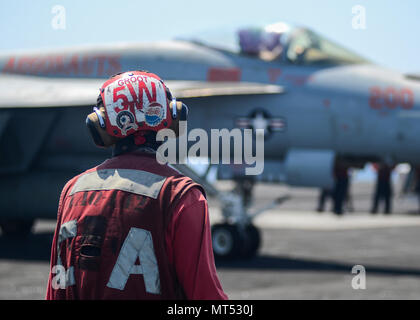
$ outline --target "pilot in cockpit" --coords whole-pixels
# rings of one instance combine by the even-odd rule
[[[361,57],[306,28],[300,27],[294,27],[282,22],[278,22],[264,27],[240,29],[236,34],[241,54],[253,57],[267,61],[281,61],[285,63],[302,64],[341,64],[364,63],[368,62]]]
[[[270,25],[264,28],[248,28],[239,30],[238,35],[241,53],[252,56],[258,57],[264,60],[271,61],[276,60],[281,58],[284,52],[285,34],[288,30],[283,23],[278,23],[276,24]]]

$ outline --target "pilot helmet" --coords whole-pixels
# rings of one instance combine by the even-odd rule
[[[238,31],[239,43],[241,51],[242,52],[246,54],[252,55],[256,55],[260,52],[261,48],[262,33],[260,29],[252,28],[248,28],[246,29],[242,29]]]

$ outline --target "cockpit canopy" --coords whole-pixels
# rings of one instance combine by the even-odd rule
[[[279,22],[262,27],[249,27],[241,28],[233,32],[224,32],[219,34],[211,33],[203,34],[198,37],[193,37],[189,40],[208,46],[231,51],[237,53],[261,59],[267,61],[280,61],[288,63],[309,65],[316,64],[354,64],[367,63],[367,60],[331,41],[306,28],[300,27],[292,27],[288,24]]]

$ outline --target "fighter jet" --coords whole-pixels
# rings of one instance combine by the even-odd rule
[[[272,205],[252,211],[250,200],[254,183],[266,181],[306,187],[330,188],[334,182],[333,167],[338,162],[358,167],[368,162],[387,161],[420,165],[420,84],[418,75],[408,76],[379,66],[305,27],[295,27],[281,22],[266,26],[241,28],[230,36],[224,32],[222,38],[196,37],[150,43],[122,43],[102,45],[88,45],[65,49],[42,50],[0,54],[0,194],[1,226],[4,234],[22,236],[30,231],[35,218],[55,219],[59,194],[65,182],[72,177],[110,157],[110,150],[100,150],[94,147],[84,126],[85,118],[95,103],[101,84],[112,74],[128,70],[148,70],[159,75],[176,96],[190,107],[188,129],[201,128],[208,132],[212,129],[264,129],[264,169],[260,175],[248,176],[244,174],[245,165],[218,165],[218,179],[233,179],[243,192],[222,192],[189,166],[179,165],[179,169],[203,183],[209,195],[216,195],[222,203],[222,211],[225,221],[213,227],[213,245],[216,256],[225,257],[255,255],[260,245],[260,232],[252,223],[254,217]],[[272,201],[283,202],[285,197]]]

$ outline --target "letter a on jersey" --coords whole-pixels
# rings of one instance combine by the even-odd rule
[[[151,234],[149,231],[138,228],[131,228],[124,242],[116,263],[111,273],[107,286],[115,289],[124,290],[127,280],[131,274],[143,274],[146,292],[154,294],[161,294],[159,273],[156,256],[155,256]],[[139,257],[140,265],[134,264]]]

